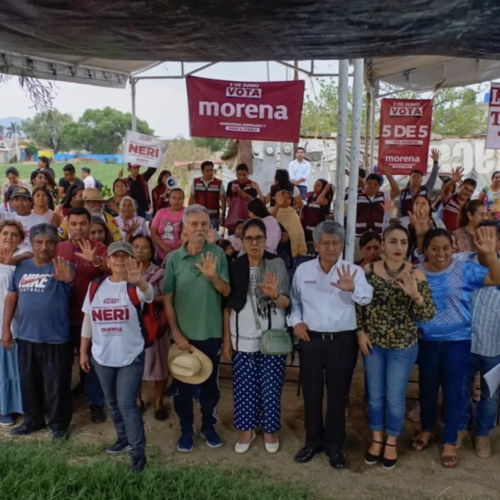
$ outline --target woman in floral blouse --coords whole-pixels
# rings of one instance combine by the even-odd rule
[[[459,213],[459,228],[452,233],[455,245],[455,252],[475,252],[474,237],[477,229],[480,223],[481,222],[490,216],[485,203],[480,200],[473,200],[461,206]]]
[[[374,290],[372,302],[368,305],[358,309],[358,342],[363,356],[366,378],[369,408],[369,427],[373,433],[371,446],[365,455],[365,464],[374,465],[381,459],[384,469],[393,469],[397,461],[396,439],[402,432],[405,410],[406,389],[411,370],[416,361],[418,352],[418,342],[417,321],[431,320],[435,313],[435,308],[424,273],[406,260],[409,252],[409,234],[407,229],[400,225],[391,225],[384,230],[382,243],[385,260],[369,264],[365,268],[368,283],[372,285]],[[385,441],[384,432],[387,436]]]

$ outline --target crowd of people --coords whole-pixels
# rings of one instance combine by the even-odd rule
[[[210,161],[201,163],[201,176],[194,179],[187,202],[183,189],[167,187],[170,171],[161,171],[151,192],[148,183],[157,170],[128,164],[129,176],[115,179],[110,199],[103,199],[100,183],[85,166],[78,179],[74,165],[66,165],[58,184],[48,158],[41,157],[28,185],[13,166],[6,171],[0,227],[0,310],[3,348],[0,352],[0,425],[14,425],[20,414],[25,418],[10,434],[26,436],[49,426],[54,440],[67,439],[73,412],[73,398],[85,395],[93,424],[112,419],[118,439],[106,451],[111,454],[130,453],[132,471],[142,471],[146,465],[142,381],[154,381],[154,418],[164,422],[170,414],[165,395],[173,396],[173,408],[181,423],[177,450],[190,453],[195,445],[193,401],[198,400],[202,418],[200,435],[211,449],[224,445],[216,429],[221,356],[233,365],[234,427],[241,432],[234,446],[235,453],[246,453],[263,427],[265,451],[275,453],[280,449],[281,401],[288,353],[298,349],[304,405],[305,440],[294,461],[305,464],[324,451],[333,469],[345,469],[346,409],[359,350],[363,360],[371,442],[363,461],[389,469],[395,468],[406,411],[406,389],[414,365],[418,363],[420,430],[411,440],[414,451],[424,451],[435,437],[438,394],[442,390],[443,444],[440,461],[444,467],[457,467],[459,445],[472,429],[477,456],[486,458],[492,453],[488,435],[495,425],[500,389],[491,394],[483,376],[500,362],[500,224],[500,172],[493,173],[491,185],[478,190],[474,178],[461,179],[463,170],[457,167],[436,200],[430,200],[439,170],[439,152],[432,149],[433,168],[425,185],[423,172],[412,171],[407,187],[402,190],[387,168],[368,175],[360,169],[356,222],[357,250],[354,263],[344,260],[345,224],[331,213],[335,189],[326,179],[318,179],[309,191],[311,168],[301,147],[287,169],[277,169],[269,193],[249,178],[248,165],[237,165],[236,178],[225,187]],[[481,397],[472,419],[470,400],[477,371],[481,377]],[[78,379],[72,388],[72,370],[75,353],[79,356]],[[326,415],[322,412],[326,386]],[[385,176],[390,189],[382,190]]]

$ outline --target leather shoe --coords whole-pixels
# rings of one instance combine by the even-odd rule
[[[304,464],[307,463],[312,460],[315,455],[322,450],[317,450],[311,449],[307,447],[303,447],[296,455],[294,460],[298,463]]]
[[[340,452],[338,453],[329,455],[329,460],[331,467],[337,470],[342,470],[346,468],[346,461],[344,455]]]

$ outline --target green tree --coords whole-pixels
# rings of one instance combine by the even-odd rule
[[[15,122],[11,122],[9,126],[8,128],[7,126],[6,136],[7,138],[11,138],[15,136],[17,134],[19,137],[19,133],[22,132],[22,128],[20,125]]]
[[[214,152],[218,152],[222,151],[226,148],[228,140],[226,139],[215,138],[193,137],[194,144],[200,148],[206,148],[210,149],[210,151]]]
[[[124,113],[115,109],[110,107],[102,109],[87,109],[83,114],[76,124],[68,124],[64,129],[64,136],[66,143],[75,149],[84,149],[95,154],[110,154],[115,153],[123,142],[127,130],[130,130],[132,126],[132,118],[131,113]],[[150,135],[154,132],[148,125],[146,121],[137,119],[136,124],[138,132]]]
[[[62,135],[62,131],[66,124],[73,122],[73,118],[70,114],[62,113],[57,110],[53,110],[45,113],[38,113],[32,118],[22,121],[22,128],[27,135],[39,146],[53,149],[55,154],[56,153],[67,148]]]
[[[26,155],[30,157],[34,156],[37,153],[38,149],[36,145],[33,141],[30,141],[25,143],[26,148],[25,151]]]

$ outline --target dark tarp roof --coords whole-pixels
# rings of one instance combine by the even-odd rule
[[[48,54],[93,58],[144,61],[222,61],[297,60],[416,55],[438,55],[487,59],[500,58],[500,31],[496,23],[500,16],[500,0],[249,0],[141,0],[72,0],[0,0],[0,50],[41,56]]]

